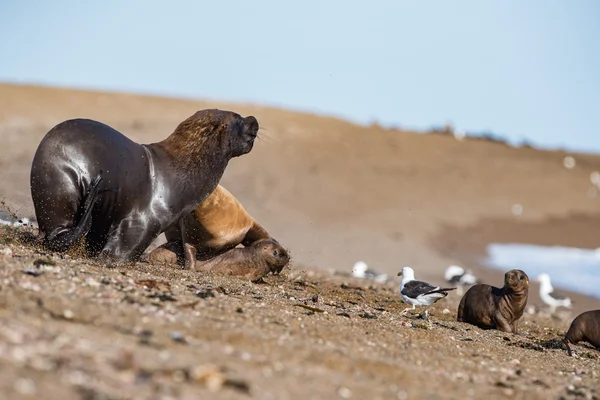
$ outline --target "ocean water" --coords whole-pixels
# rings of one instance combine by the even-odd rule
[[[526,272],[532,281],[537,279],[538,275],[545,272],[551,277],[552,285],[557,289],[564,289],[595,297],[600,299],[600,248],[594,250],[557,246],[544,246],[514,243],[495,243],[487,246],[487,257],[482,264],[491,268],[504,270],[513,269],[521,269]]]

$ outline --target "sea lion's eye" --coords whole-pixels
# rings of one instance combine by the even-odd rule
[[[520,278],[520,280],[524,280],[524,276],[521,275]]]
[[[278,250],[277,249],[273,251],[273,255],[276,256],[280,255],[279,254]]]

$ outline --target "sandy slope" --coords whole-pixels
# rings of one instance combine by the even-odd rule
[[[329,276],[321,270],[297,268],[278,277],[268,276],[265,284],[253,284],[233,278],[226,279],[140,263],[126,268],[106,268],[75,258],[55,257],[18,244],[4,227],[0,227],[0,250],[12,249],[12,257],[0,257],[0,390],[3,399],[257,399],[544,399],[600,399],[600,353],[586,345],[574,346],[578,358],[570,358],[559,342],[570,321],[530,315],[523,316],[519,335],[483,330],[456,321],[456,309],[459,297],[453,293],[432,308],[430,326],[416,315],[399,316],[404,306],[398,300],[395,285],[370,284],[360,279]]]
[[[561,165],[565,153],[516,148],[480,140],[458,141],[451,137],[435,134],[423,134],[354,125],[341,120],[249,105],[241,105],[11,85],[0,85],[0,134],[6,149],[0,157],[0,196],[22,213],[32,213],[28,184],[29,166],[37,145],[47,130],[64,119],[75,117],[95,118],[111,125],[140,143],[161,140],[182,120],[200,108],[217,107],[255,115],[261,123],[261,140],[250,154],[232,161],[222,181],[271,232],[292,251],[295,261],[305,265],[349,270],[354,261],[361,259],[381,270],[394,274],[408,263],[417,270],[418,277],[441,283],[443,270],[448,263],[468,261],[475,268],[487,242],[516,241],[545,244],[565,244],[592,247],[600,246],[597,233],[600,198],[588,197],[590,172],[600,169],[600,156],[576,155],[577,166],[570,171]],[[577,310],[600,306],[600,302],[577,297]],[[503,272],[478,270],[491,282],[499,282]],[[525,214],[518,220],[511,215],[511,206],[516,203],[523,204]],[[538,296],[532,296],[531,303],[537,304]]]

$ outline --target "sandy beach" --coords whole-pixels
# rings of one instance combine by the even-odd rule
[[[338,119],[252,105],[2,84],[0,88],[0,136],[6,144],[0,158],[0,200],[18,216],[34,217],[29,190],[30,164],[37,145],[47,131],[62,120],[78,117],[97,119],[116,128],[135,141],[148,143],[164,139],[181,121],[201,108],[222,108],[257,117],[261,125],[260,138],[251,154],[232,160],[221,182],[271,234],[292,251],[293,264],[283,277],[269,277],[266,286],[197,275],[140,263],[133,270],[105,270],[85,260],[61,259],[11,241],[9,231],[3,233],[0,248],[11,248],[12,257],[2,258],[0,361],[2,391],[12,398],[31,398],[29,380],[35,381],[35,392],[53,398],[248,398],[502,398],[598,398],[598,351],[578,345],[582,357],[571,360],[556,342],[574,316],[585,310],[600,308],[600,299],[569,292],[576,305],[560,318],[526,314],[523,336],[509,337],[498,332],[486,332],[454,322],[458,297],[452,294],[433,308],[433,328],[424,330],[418,317],[399,317],[398,279],[382,285],[333,274],[349,271],[358,259],[394,277],[405,264],[414,267],[418,278],[443,285],[443,271],[450,263],[467,266],[488,283],[501,286],[503,271],[484,268],[485,248],[489,243],[521,243],[569,246],[590,249],[600,248],[600,195],[595,197],[589,175],[600,168],[600,156],[517,147],[482,139],[455,139],[452,135],[357,125]],[[56,263],[38,276],[22,273],[36,258],[51,257]],[[532,283],[528,304],[539,307],[538,284]],[[572,170],[563,165],[565,155],[577,160]],[[217,292],[204,298],[197,294],[209,286]],[[140,338],[144,329],[153,332],[147,344]],[[523,208],[520,217],[512,213],[515,203]],[[296,302],[320,309],[316,311],[297,306]]]

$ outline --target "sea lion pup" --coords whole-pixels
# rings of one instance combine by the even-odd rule
[[[576,344],[581,341],[587,342],[594,346],[600,352],[600,310],[593,310],[584,312],[577,316],[572,322],[567,332],[563,341],[566,346],[569,356],[572,356],[572,351],[568,343]]]
[[[214,190],[222,176],[230,159],[250,152],[260,126],[254,116],[243,117],[231,111],[208,109],[197,112],[179,124],[171,135],[162,141],[149,144],[138,144],[103,123],[87,119],[75,119],[64,121],[50,130],[42,140],[34,156],[30,177],[32,197],[43,245],[53,251],[61,252],[69,249],[85,236],[88,256],[96,256],[104,262],[135,262],[156,237],[184,215],[188,214]]]
[[[505,273],[504,286],[500,288],[485,284],[476,284],[467,291],[460,301],[457,314],[457,321],[464,322],[486,329],[495,329],[510,333],[517,333],[517,321],[522,316],[528,299],[529,279],[525,271],[514,269]]]
[[[194,269],[196,260],[206,261],[239,245],[248,246],[258,240],[270,237],[267,231],[249,214],[238,200],[226,189],[219,184],[214,191],[192,212],[184,216],[179,224],[174,225],[165,230],[166,243],[155,249],[149,254],[147,260],[154,263],[178,264],[183,265],[185,269]]]
[[[252,282],[258,282],[270,272],[283,269],[288,264],[290,257],[287,251],[275,240],[271,238],[257,240],[248,247],[240,248],[234,248],[207,261],[196,263],[195,270],[199,272],[207,272],[227,276],[235,276],[248,279]]]

